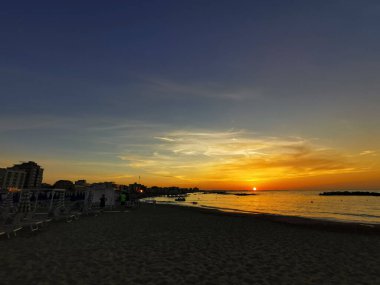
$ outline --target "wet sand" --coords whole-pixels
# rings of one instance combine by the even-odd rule
[[[260,216],[236,215],[214,211],[162,205],[144,205],[139,209],[123,213],[105,213],[97,217],[84,217],[72,223],[61,222],[52,224],[38,233],[21,232],[17,238],[0,240],[0,284],[6,284],[380,284],[380,235],[376,232],[372,232],[349,226],[315,225],[305,222],[281,220]]]

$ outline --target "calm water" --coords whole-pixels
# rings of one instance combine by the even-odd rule
[[[319,196],[320,191],[256,191],[257,195],[245,196],[237,196],[232,194],[237,193],[248,193],[242,192],[229,191],[227,195],[195,193],[191,194],[187,197],[185,202],[175,202],[174,198],[162,197],[155,198],[156,202],[167,203],[175,203],[181,205],[200,207],[210,207],[228,211],[260,213],[266,213],[290,216],[296,216],[338,221],[345,222],[375,223],[380,225],[380,197],[342,196]],[[197,202],[196,206],[191,202]],[[375,193],[380,191],[371,191]]]

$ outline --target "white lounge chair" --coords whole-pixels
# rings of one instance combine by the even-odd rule
[[[79,214],[71,212],[70,208],[65,205],[65,189],[53,189],[52,191],[49,209],[49,216],[55,220],[66,220],[67,222],[71,222],[74,220],[79,218]],[[53,199],[57,196],[58,196],[57,199]]]
[[[14,215],[6,217],[2,216],[0,219],[0,236],[5,235],[8,237],[9,239],[12,233],[16,236],[16,233],[23,228],[20,224],[21,215],[15,214]]]
[[[17,213],[19,213],[21,217],[20,223],[22,226],[29,227],[31,231],[35,231],[42,227],[44,222],[48,222],[50,220],[47,220],[42,217],[36,217],[35,213],[35,209],[36,208],[32,209],[31,198],[31,191],[26,189],[25,190],[21,190]]]

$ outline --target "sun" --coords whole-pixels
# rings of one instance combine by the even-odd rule
[[[252,190],[255,191],[258,189],[255,187],[253,187]]]

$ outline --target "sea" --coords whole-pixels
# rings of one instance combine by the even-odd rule
[[[283,190],[273,191],[207,191],[188,194],[185,201],[175,201],[175,197],[156,197],[155,202],[160,203],[196,207],[217,209],[223,211],[242,213],[250,213],[255,214],[260,213],[289,216],[303,217],[321,220],[344,222],[372,224],[380,224],[380,196],[320,196],[321,191],[302,190],[292,191]],[[380,190],[370,192],[380,193]]]

